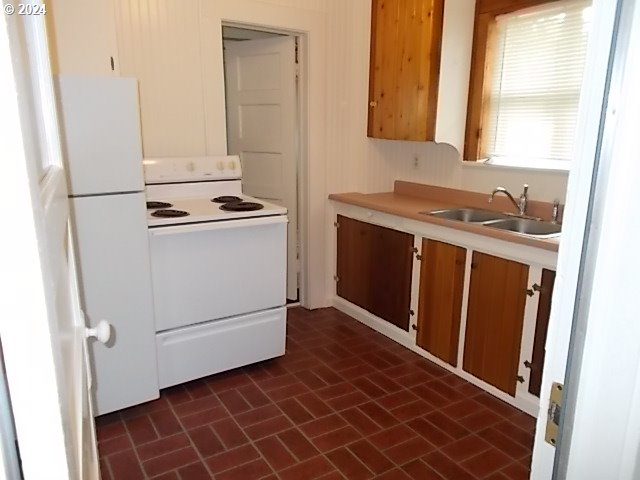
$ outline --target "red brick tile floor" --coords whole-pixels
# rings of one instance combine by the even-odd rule
[[[287,480],[380,479],[464,480],[469,479],[513,480],[528,479],[535,420],[333,308],[308,311],[298,308],[289,310],[286,356],[163,390],[160,399],[96,419],[102,479],[126,480],[273,479]]]

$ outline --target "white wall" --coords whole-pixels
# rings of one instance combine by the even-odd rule
[[[208,153],[227,153],[222,151],[207,152],[205,113],[200,38],[199,4],[195,1],[173,0],[143,0],[134,2],[115,0],[116,26],[121,75],[136,77],[139,81],[142,132],[144,156],[202,156]]]

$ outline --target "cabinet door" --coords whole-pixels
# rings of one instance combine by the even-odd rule
[[[377,316],[403,329],[408,331],[410,303],[413,236],[405,233],[355,220],[339,215],[338,219],[337,248],[337,295],[363,308]]]
[[[528,391],[534,395],[539,397],[540,393],[542,376],[545,354],[545,347],[551,308],[551,301],[553,289],[555,281],[555,272],[551,270],[543,269],[542,273],[541,282],[540,295],[537,313],[532,357],[530,363],[530,377]]]
[[[118,75],[116,26],[113,0],[66,0],[45,3],[48,11],[46,17],[49,40],[51,47],[52,70],[57,74],[86,75]]]
[[[466,249],[438,241],[423,239],[422,244],[422,255],[420,277],[420,287],[417,329],[417,344],[434,355],[456,367],[457,363],[460,321],[463,291]]]
[[[368,136],[375,138],[422,141],[434,140],[443,19],[444,0],[372,0]]]
[[[529,266],[523,264],[485,254],[474,252],[473,256],[466,328],[463,366],[464,370],[511,395],[515,396],[518,369]]]

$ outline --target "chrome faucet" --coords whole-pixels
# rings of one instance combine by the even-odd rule
[[[559,211],[559,206],[560,202],[557,198],[553,201],[552,212],[552,218],[551,223],[557,224],[558,223]]]
[[[502,187],[498,187],[494,189],[489,198],[489,204],[493,201],[494,196],[498,193],[502,193],[506,195],[510,200],[516,208],[521,216],[525,215],[527,206],[527,200],[528,184],[524,184],[522,193],[517,202],[515,199],[506,188]]]

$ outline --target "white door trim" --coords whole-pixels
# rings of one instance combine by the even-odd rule
[[[612,54],[610,83],[601,119],[601,138],[589,205],[589,222],[585,237],[565,386],[561,430],[554,469],[554,478],[615,478],[621,480],[636,480],[640,472],[640,425],[640,325],[633,302],[640,284],[634,274],[640,266],[640,226],[634,219],[637,215],[636,191],[640,170],[637,153],[640,146],[637,126],[640,122],[640,94],[637,89],[640,79],[640,62],[637,53],[640,48],[640,5],[634,0],[620,0]],[[607,439],[601,443],[593,439]]]
[[[58,356],[52,341],[48,306],[46,300],[46,283],[52,281],[43,275],[41,246],[38,241],[37,213],[33,211],[33,204],[40,204],[40,199],[32,199],[31,192],[39,189],[31,180],[37,177],[37,172],[29,171],[30,164],[27,160],[27,149],[34,147],[23,144],[24,125],[21,124],[19,98],[26,90],[16,85],[15,78],[24,78],[23,72],[14,70],[11,53],[26,60],[17,69],[26,68],[27,55],[28,32],[4,14],[5,20],[0,21],[0,103],[3,107],[0,116],[0,150],[8,161],[4,162],[0,185],[4,198],[11,199],[12,205],[2,222],[11,228],[1,239],[0,258],[0,289],[8,294],[0,296],[0,310],[3,319],[0,325],[7,375],[23,469],[25,478],[44,478],[61,479],[70,478],[72,459],[67,457],[62,413],[58,405],[50,400],[60,396],[54,359]],[[53,164],[46,173],[50,177],[61,174],[61,169]],[[44,21],[35,16],[33,22]]]
[[[587,226],[589,202],[599,135],[600,119],[606,87],[610,48],[615,18],[616,3],[608,0],[593,0],[593,20],[588,49],[574,152],[574,159],[568,181],[563,230],[558,256],[557,273],[546,345],[546,353],[532,463],[531,478],[535,480],[546,480],[552,477],[556,449],[545,441],[545,432],[550,391],[552,382],[564,382],[572,330],[572,324],[585,232]]]
[[[0,288],[9,294],[0,296],[0,325],[7,379],[24,477],[60,479],[100,478],[94,428],[87,386],[87,366],[83,348],[85,327],[79,305],[73,257],[65,172],[62,163],[55,99],[48,52],[44,15],[21,16],[16,13],[0,21],[0,131],[0,149],[7,158],[0,181],[1,192],[12,202],[4,218],[7,233],[0,238]],[[43,8],[41,0],[31,0],[30,4]]]

